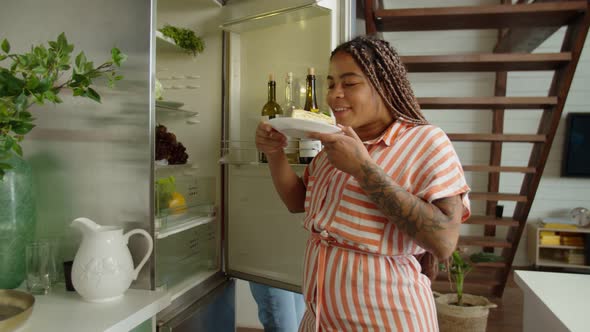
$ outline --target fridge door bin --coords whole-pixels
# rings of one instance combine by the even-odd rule
[[[195,288],[194,292],[190,292],[171,305],[157,316],[157,331],[166,332],[203,331],[235,331],[235,281],[224,277],[214,276]],[[192,299],[198,298],[198,300],[193,302],[182,300],[191,298]]]

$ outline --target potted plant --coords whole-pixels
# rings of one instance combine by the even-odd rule
[[[464,293],[463,288],[465,277],[471,270],[472,266],[463,258],[457,249],[446,263],[441,263],[441,270],[447,270],[452,288],[455,288],[455,293],[445,294],[435,293],[435,301],[437,309],[437,315],[439,326],[441,332],[451,331],[456,332],[482,332],[486,330],[487,324],[487,319],[490,308],[497,308],[496,304],[490,302],[487,298]],[[481,256],[472,255],[473,262]],[[481,258],[487,260],[492,258]]]
[[[30,166],[22,159],[23,151],[20,143],[35,126],[33,117],[29,110],[34,104],[42,104],[46,102],[61,103],[60,93],[64,90],[72,90],[73,96],[86,97],[100,103],[101,98],[98,92],[92,88],[95,79],[106,78],[108,85],[112,87],[114,82],[123,78],[115,70],[127,57],[117,48],[111,49],[111,59],[97,66],[86,58],[84,52],[79,53],[72,60],[73,45],[68,43],[65,34],[61,33],[55,41],[48,41],[48,47],[41,45],[32,46],[29,51],[21,53],[11,53],[11,47],[8,39],[3,39],[0,44],[0,230],[0,288],[16,288],[24,278],[24,245],[32,240],[35,227],[35,208]]]

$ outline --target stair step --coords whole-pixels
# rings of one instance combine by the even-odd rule
[[[478,172],[499,173],[504,172],[509,173],[507,172],[524,173],[536,173],[536,169],[533,167],[526,167],[504,166],[480,165],[463,165],[463,171]]]
[[[516,194],[499,193],[487,192],[470,192],[468,197],[472,200],[481,201],[508,201],[527,202],[527,196]]]
[[[466,54],[431,56],[402,56],[401,59],[409,72],[453,72],[514,71],[555,70],[560,68],[569,63],[571,59],[571,53],[564,52],[562,53],[526,54],[513,54],[509,53],[505,54],[492,53],[488,54]]]
[[[494,49],[495,52],[511,52],[526,53],[534,51],[538,47],[546,40],[557,31],[561,27],[536,27],[532,28],[515,28],[511,29],[505,34],[503,36]]]
[[[543,142],[547,139],[545,135],[538,135],[516,134],[471,134],[455,133],[451,133],[447,135],[452,141],[459,142],[526,142],[530,143],[539,142]]]
[[[467,29],[495,29],[519,27],[554,26],[563,26],[571,23],[588,9],[587,1],[570,1],[513,5],[491,5],[427,8],[393,9],[378,9],[373,11],[378,31],[413,31],[436,30]]]
[[[422,109],[543,109],[555,106],[558,102],[557,97],[419,97],[418,102]]]
[[[503,53],[507,52],[520,53],[529,53],[533,51],[558,30],[560,27],[553,26],[555,27],[539,27],[517,28],[508,29],[502,36],[494,49],[494,53]],[[554,0],[533,0],[537,3],[556,1]]]
[[[505,240],[506,239],[501,239],[491,236],[460,236],[458,246],[468,246],[489,247],[508,248],[512,247],[512,243]]]
[[[472,216],[463,223],[465,224],[489,225],[501,226],[518,227],[520,222],[511,218],[496,218],[493,216]]]

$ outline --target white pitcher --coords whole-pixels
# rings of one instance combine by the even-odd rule
[[[135,229],[123,234],[122,227],[112,226],[102,226],[87,218],[76,218],[70,226],[80,229],[83,235],[82,242],[75,256],[72,271],[72,278],[73,286],[83,299],[92,302],[106,302],[120,298],[130,286],[132,281],[136,279],[140,270],[148,260],[153,248],[153,241],[149,233],[141,229]],[[132,256],[127,246],[130,236],[137,234],[143,235],[148,241],[148,251],[134,270]]]

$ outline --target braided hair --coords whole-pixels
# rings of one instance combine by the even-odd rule
[[[428,123],[421,111],[420,107],[414,94],[407,76],[407,72],[401,61],[399,56],[387,41],[367,36],[359,36],[350,41],[344,43],[340,45],[332,51],[330,59],[332,59],[336,53],[343,52],[350,54],[382,98],[386,106],[395,119],[406,122],[420,125]]]

